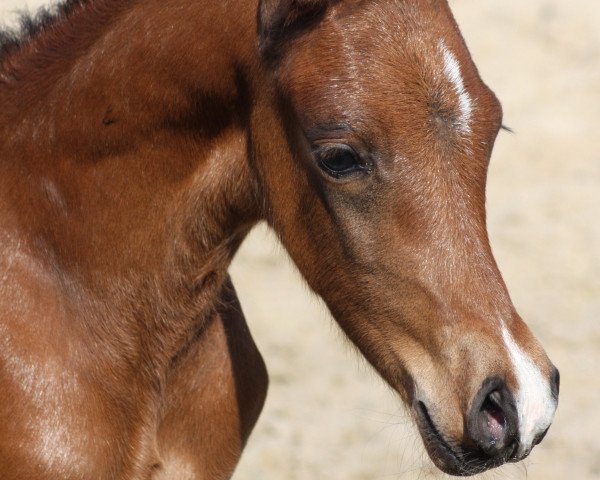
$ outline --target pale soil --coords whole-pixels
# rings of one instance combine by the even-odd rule
[[[453,9],[484,80],[493,88],[503,103],[506,122],[517,134],[500,133],[490,169],[488,193],[489,228],[494,250],[518,310],[543,343],[562,374],[560,407],[549,435],[523,464],[505,467],[480,478],[600,480],[600,275],[600,4],[597,0],[452,0]],[[268,401],[234,478],[238,480],[273,479],[303,480],[326,479],[338,480],[440,478],[424,454],[416,431],[391,393],[348,345],[321,304],[309,291],[266,229],[258,228],[243,246],[232,267],[233,278],[254,335],[269,366],[271,383]],[[24,0],[0,0],[0,18],[5,17]],[[42,2],[37,0],[28,2],[33,7]]]

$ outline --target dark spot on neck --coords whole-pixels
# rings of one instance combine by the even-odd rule
[[[113,107],[109,106],[107,109],[102,121],[103,125],[108,126],[113,124],[117,121],[116,120],[113,114]]]

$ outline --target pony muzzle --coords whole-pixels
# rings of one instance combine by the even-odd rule
[[[444,420],[443,413],[432,404],[427,405],[423,401],[415,400],[413,407],[421,435],[429,455],[438,468],[451,475],[462,476],[473,475],[509,462],[517,462],[527,457],[535,445],[539,444],[547,433],[551,419],[544,417],[523,420],[525,412],[519,410],[519,391],[512,391],[502,377],[494,376],[486,379],[474,396],[464,416],[464,429],[461,438],[457,438],[458,434],[453,434],[444,431],[443,425],[448,422],[435,420]],[[553,413],[558,400],[559,378],[558,370],[552,367],[548,388],[548,395],[545,401],[550,404]],[[523,423],[531,425],[532,421],[535,425],[535,434],[531,435],[528,431],[523,429]]]

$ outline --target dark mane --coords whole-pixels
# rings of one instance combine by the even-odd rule
[[[84,5],[89,0],[63,0],[61,3],[50,6],[42,7],[34,14],[27,12],[21,12],[18,26],[14,28],[10,28],[0,29],[0,65],[10,54],[29,42],[41,33],[56,23],[69,17],[73,10],[80,6]]]

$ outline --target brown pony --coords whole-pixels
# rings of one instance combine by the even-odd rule
[[[28,21],[19,35],[3,34],[0,70],[0,479],[222,479],[230,476],[263,405],[267,387],[266,369],[248,330],[227,273],[232,256],[253,225],[266,218],[312,288],[324,299],[340,326],[410,409],[432,460],[445,472],[464,476],[525,457],[550,427],[558,399],[558,372],[515,311],[490,250],[485,225],[484,196],[487,165],[501,121],[501,105],[479,77],[445,0],[177,0],[72,0],[57,10]]]

